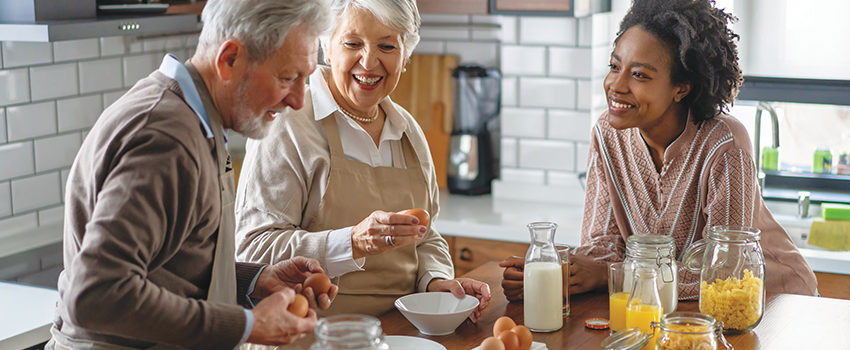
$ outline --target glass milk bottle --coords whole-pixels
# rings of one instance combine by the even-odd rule
[[[634,272],[632,286],[630,296],[627,303],[626,320],[626,328],[638,328],[647,333],[652,333],[652,323],[658,323],[664,313],[657,285],[657,270],[649,267],[638,267]],[[655,344],[653,337],[643,349],[653,349]]]
[[[531,237],[531,243],[525,258],[524,275],[523,279],[524,285],[524,325],[534,332],[550,332],[560,329],[563,325],[562,305],[563,301],[562,291],[563,287],[562,273],[560,259],[554,245],[554,236],[557,224],[550,222],[536,222],[528,224]]]

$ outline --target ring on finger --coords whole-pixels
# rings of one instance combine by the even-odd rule
[[[392,236],[387,235],[389,236],[385,236],[385,241],[387,245],[391,247],[395,245]]]

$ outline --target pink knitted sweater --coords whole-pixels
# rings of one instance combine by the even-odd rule
[[[765,282],[768,292],[814,295],[817,284],[814,274],[787,234],[768,211],[760,194],[750,141],[745,128],[738,120],[726,114],[695,124],[690,119],[684,131],[666,150],[661,172],[656,171],[648,149],[637,128],[616,130],[607,121],[606,111],[592,130],[581,244],[576,253],[594,256],[604,261],[622,261],[625,256],[625,241],[631,234],[640,233],[671,235],[674,239],[677,257],[680,261],[684,249],[707,234],[707,228],[716,225],[744,225],[759,228],[766,266]],[[699,292],[699,276],[684,270],[679,260],[679,299],[696,299]]]

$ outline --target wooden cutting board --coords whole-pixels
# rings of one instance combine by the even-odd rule
[[[454,55],[438,55],[414,54],[406,68],[406,72],[402,73],[398,84],[390,98],[411,113],[423,130],[429,145],[435,168],[439,188],[446,188],[446,173],[448,156],[449,138],[452,127],[454,104],[454,87],[451,72],[457,65],[458,57]]]

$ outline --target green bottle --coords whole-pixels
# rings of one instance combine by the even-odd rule
[[[813,165],[812,170],[813,173],[831,173],[832,169],[832,155],[830,150],[826,148],[818,148],[814,153]]]

